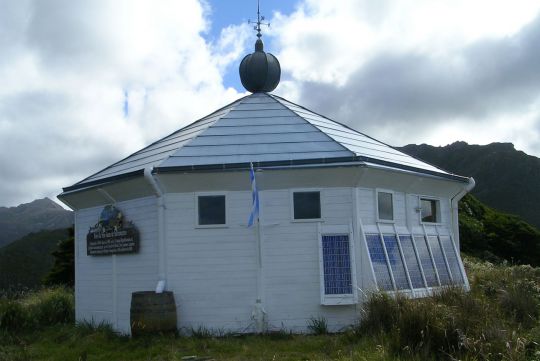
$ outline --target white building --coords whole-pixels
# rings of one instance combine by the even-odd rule
[[[377,290],[405,293],[413,297],[422,296],[441,286],[452,284],[468,285],[459,253],[457,202],[474,184],[473,180],[449,173],[409,156],[359,132],[267,92],[255,92],[183,128],[72,186],[65,188],[59,198],[75,211],[75,284],[77,320],[107,321],[122,332],[130,333],[130,304],[132,292],[154,290],[158,281],[165,280],[166,289],[174,292],[178,315],[178,329],[202,327],[242,332],[283,329],[303,332],[311,317],[324,317],[332,329],[337,330],[357,322],[361,303],[367,293]],[[101,226],[95,227],[106,205],[114,205],[138,231],[138,242],[108,246],[92,243],[91,232],[100,232],[107,221],[113,232],[121,230],[107,214],[103,215]],[[260,201],[260,226],[247,227],[252,204],[252,195],[249,175],[250,163],[254,165]]]

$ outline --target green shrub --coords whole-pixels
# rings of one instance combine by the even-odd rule
[[[213,331],[201,325],[200,325],[196,328],[191,327],[190,332],[191,336],[194,338],[199,339],[203,339],[212,338],[214,335]]]
[[[0,330],[10,332],[18,332],[22,330],[27,326],[28,320],[28,315],[24,307],[18,301],[10,300],[0,300]]]
[[[527,328],[533,327],[538,319],[539,316],[540,306],[534,287],[534,283],[519,281],[505,289],[500,290],[499,301],[502,308],[506,313],[514,318],[518,322]]]
[[[328,334],[328,327],[327,322],[325,318],[321,316],[317,318],[313,317],[312,316],[308,322],[307,328],[312,334],[319,335],[323,335]]]
[[[72,292],[63,288],[55,288],[42,291],[30,298],[28,306],[31,319],[33,319],[37,326],[46,327],[51,325],[69,323],[74,322],[74,298]]]

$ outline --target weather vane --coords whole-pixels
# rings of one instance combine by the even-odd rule
[[[249,20],[248,21],[249,24],[256,24],[253,29],[257,31],[257,37],[260,38],[261,38],[262,34],[261,33],[261,25],[264,25],[270,27],[270,23],[269,22],[267,23],[263,22],[265,19],[265,17],[260,15],[260,0],[257,1],[258,6],[257,11],[257,22],[256,22]]]

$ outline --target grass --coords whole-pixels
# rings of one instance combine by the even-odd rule
[[[468,260],[466,264],[472,288],[468,293],[456,288],[449,288],[434,296],[419,300],[412,300],[399,296],[394,298],[375,293],[364,306],[363,322],[340,334],[328,334],[326,319],[313,317],[307,324],[311,335],[294,335],[284,329],[279,335],[236,335],[211,331],[201,326],[191,330],[192,338],[172,335],[131,338],[117,335],[109,325],[86,322],[73,324],[72,296],[69,290],[57,288],[21,295],[18,299],[4,297],[0,302],[0,360],[180,360],[187,355],[228,361],[253,360],[456,360],[540,360],[540,347],[537,343],[540,339],[540,269],[526,266],[495,265]]]

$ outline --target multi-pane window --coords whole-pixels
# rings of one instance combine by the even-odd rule
[[[389,192],[378,191],[377,194],[377,199],[378,219],[385,221],[390,221],[394,220],[393,207],[393,194]]]
[[[393,274],[396,287],[398,290],[409,289],[411,288],[408,282],[407,276],[404,264],[401,255],[399,248],[398,241],[396,235],[383,235],[384,242],[386,249],[390,266]]]
[[[324,293],[327,295],[340,295],[353,293],[352,284],[351,263],[349,239],[349,234],[341,235],[322,235],[322,242],[323,269],[324,285]]]
[[[440,236],[440,242],[445,254],[452,276],[453,282],[458,284],[463,282],[463,277],[461,269],[458,258],[456,254],[454,245],[450,237],[446,236]]]
[[[402,248],[404,260],[407,266],[412,284],[414,288],[424,288],[425,286],[424,281],[422,277],[422,273],[415,250],[412,237],[409,235],[400,235],[401,248]]]
[[[317,219],[321,219],[321,212],[320,191],[300,191],[298,192],[293,192],[293,215],[295,220]]]
[[[428,287],[435,287],[439,286],[431,254],[429,250],[424,236],[415,236],[414,240],[418,253],[418,254],[427,284]]]
[[[436,223],[440,223],[439,208],[439,201],[432,199],[421,198],[421,218],[422,222]]]
[[[451,280],[446,264],[445,259],[439,244],[437,236],[428,236],[428,242],[430,246],[437,272],[439,276],[440,282],[442,286],[452,284]]]
[[[199,195],[197,199],[198,225],[202,226],[219,225],[226,225],[226,204],[225,195]]]
[[[377,285],[379,290],[390,291],[412,290],[442,286],[453,284],[464,285],[465,281],[458,255],[455,250],[452,240],[449,236],[431,236],[384,234],[381,239],[381,234],[366,234],[366,241]]]
[[[369,252],[378,288],[381,290],[389,291],[394,289],[385,253],[379,234],[367,234],[366,239]]]

